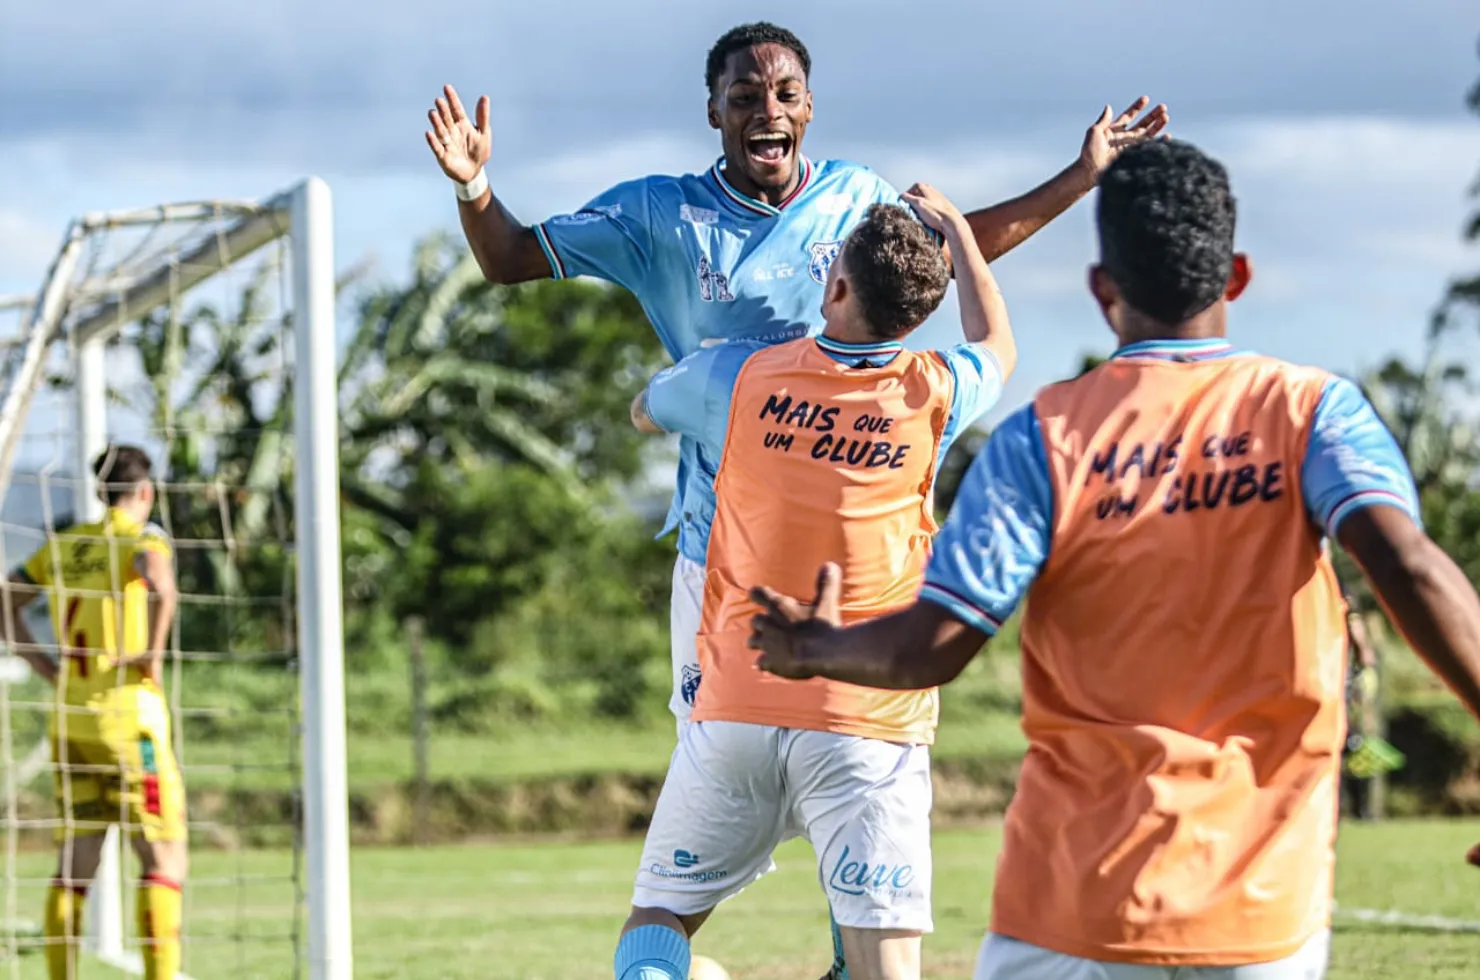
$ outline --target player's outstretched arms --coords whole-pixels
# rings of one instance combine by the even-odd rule
[[[25,661],[31,669],[49,683],[56,684],[59,669],[57,663],[37,644],[34,636],[22,617],[22,610],[39,595],[39,590],[21,572],[15,572],[5,581],[4,588],[6,593],[0,612],[6,644],[11,653]]]
[[[461,224],[469,245],[485,277],[493,283],[512,284],[551,276],[551,271],[534,230],[519,223],[496,198],[489,187],[485,166],[491,155],[490,101],[487,95],[480,96],[475,109],[475,119],[469,118],[454,88],[447,84],[428,115],[431,127],[424,135],[440,167],[455,186]]]
[[[945,607],[921,600],[903,611],[842,629],[840,622],[841,571],[831,562],[819,571],[817,596],[807,605],[763,587],[752,588],[750,595],[763,611],[753,619],[749,647],[761,651],[757,668],[796,681],[818,676],[868,687],[897,690],[913,690],[937,687],[955,679],[986,643],[987,635],[955,618]]]
[[[964,216],[948,198],[929,184],[917,183],[902,195],[924,224],[942,235],[954,259],[963,333],[967,342],[984,346],[991,352],[1001,370],[1004,379],[1012,374],[1017,360],[1017,350],[1005,302],[998,286]]]
[[[1147,111],[1151,100],[1143,95],[1117,117],[1106,105],[1100,117],[1086,132],[1078,159],[1040,186],[1019,197],[970,213],[966,216],[979,247],[989,261],[993,261],[1022,243],[1092,190],[1101,174],[1126,146],[1156,138],[1163,132],[1169,120],[1167,108],[1162,103]]]
[[[1423,531],[1409,515],[1394,507],[1372,506],[1354,512],[1343,520],[1337,531],[1338,541],[1360,566],[1385,610],[1415,651],[1437,673],[1476,717],[1480,717],[1480,599],[1460,568]]]

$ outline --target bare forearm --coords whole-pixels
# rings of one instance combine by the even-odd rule
[[[1446,554],[1415,527],[1409,532],[1390,532],[1384,537],[1376,531],[1382,522],[1391,522],[1391,515],[1379,515],[1380,507],[1353,514],[1342,528],[1342,543],[1362,568],[1387,614],[1409,643],[1476,716],[1480,718],[1480,598],[1462,572]]]
[[[896,690],[927,688],[939,683],[916,669],[907,649],[902,643],[895,615],[839,630],[807,641],[805,660],[817,676],[867,687]]]
[[[485,278],[494,283],[514,284],[548,276],[550,271],[534,230],[519,223],[490,190],[476,201],[458,201],[459,218],[466,240]]]
[[[1406,575],[1397,576],[1377,587],[1378,596],[1394,622],[1413,648],[1448,685],[1474,715],[1480,718],[1480,603],[1473,588],[1458,567],[1434,545],[1434,553]],[[1374,576],[1374,583],[1385,576],[1379,571]]]
[[[1055,176],[1027,193],[996,205],[968,213],[966,217],[980,250],[988,261],[994,261],[1022,243],[1089,193],[1095,185],[1094,175],[1082,161],[1076,161]]]
[[[1004,373],[1010,374],[1015,366],[1017,352],[1006,304],[986,260],[974,240],[969,226],[964,219],[947,226],[945,236],[956,262],[956,272],[963,336],[968,343],[982,344],[992,351]]]
[[[986,637],[943,615],[941,609],[929,603],[919,603],[903,611],[806,640],[804,658],[814,675],[867,687],[895,690],[915,690],[933,688],[952,681],[982,646]]]
[[[157,680],[160,675],[164,652],[168,645],[169,635],[178,604],[178,596],[173,591],[152,593],[149,605],[149,640],[146,652],[127,658],[124,665],[143,667],[148,675]]]

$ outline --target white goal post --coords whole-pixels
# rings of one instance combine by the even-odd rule
[[[106,346],[132,324],[269,243],[288,237],[291,317],[292,394],[293,545],[298,602],[294,616],[301,718],[301,841],[305,861],[306,973],[313,980],[350,980],[352,972],[343,626],[340,559],[336,305],[331,192],[322,180],[311,178],[261,203],[207,202],[85,215],[73,222],[32,310],[4,355],[3,400],[0,404],[0,502],[10,489],[23,429],[35,395],[46,386],[46,363],[63,341],[70,356],[71,410],[75,414],[74,517],[96,521],[103,510],[92,477],[92,461],[109,444]],[[120,849],[114,841],[88,899],[85,946],[96,956],[126,967],[138,957],[126,955],[118,860]],[[89,236],[124,228],[193,223],[211,231],[195,238],[181,237],[177,251],[136,254],[108,270],[84,269]]]

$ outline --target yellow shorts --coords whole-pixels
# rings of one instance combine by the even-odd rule
[[[185,793],[180,769],[173,752],[167,713],[161,710],[119,710],[111,706],[100,711],[73,711],[60,727],[66,738],[53,731],[52,744],[55,794],[62,821],[55,834],[58,843],[69,837],[100,834],[116,823],[128,835],[138,835],[151,842],[184,841],[187,836]]]

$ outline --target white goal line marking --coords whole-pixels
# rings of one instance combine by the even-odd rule
[[[1364,923],[1431,930],[1436,932],[1480,934],[1480,921],[1459,919],[1435,915],[1417,915],[1398,911],[1357,908],[1348,908],[1337,906],[1332,910],[1335,918]]]

